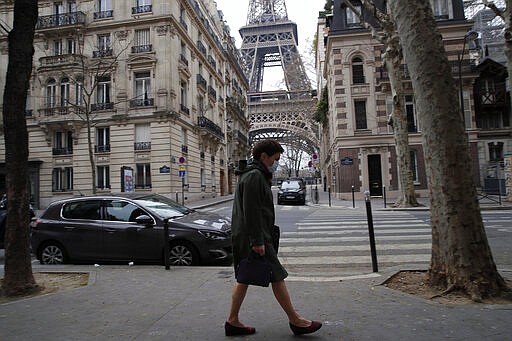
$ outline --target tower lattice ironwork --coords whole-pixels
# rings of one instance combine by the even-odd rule
[[[239,29],[242,39],[241,51],[243,67],[249,80],[248,108],[251,125],[251,132],[250,136],[252,141],[262,138],[268,138],[273,132],[273,138],[284,140],[283,136],[300,135],[306,143],[306,150],[312,153],[317,150],[318,142],[318,129],[312,118],[315,107],[315,102],[311,96],[311,85],[298,49],[297,24],[288,19],[285,0],[250,0],[246,25]],[[265,68],[282,66],[286,91],[263,91],[263,79]]]

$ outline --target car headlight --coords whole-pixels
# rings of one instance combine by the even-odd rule
[[[212,240],[223,240],[227,238],[228,237],[224,234],[223,233],[209,230],[199,230],[198,232],[202,235],[207,239]]]

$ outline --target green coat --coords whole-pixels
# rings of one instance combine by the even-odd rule
[[[234,264],[235,272],[240,261],[248,256],[251,250],[252,245],[265,245],[265,256],[272,266],[272,273],[271,282],[277,282],[286,278],[288,274],[279,261],[275,250],[272,243],[272,234],[275,222],[275,216],[272,191],[270,182],[271,174],[259,161],[251,161],[245,169],[239,172],[240,176],[234,198],[232,214],[232,233]]]

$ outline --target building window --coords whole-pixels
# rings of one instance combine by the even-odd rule
[[[95,152],[98,153],[110,152],[110,131],[109,127],[100,127],[96,129],[96,141]]]
[[[357,100],[355,101],[354,102],[355,113],[356,123],[356,130],[358,130],[367,129],[367,125],[366,106],[366,101],[364,100]]]
[[[61,80],[60,89],[60,105],[61,107],[65,107],[68,106],[69,102],[69,88],[70,90],[69,80],[68,78],[64,78]]]
[[[345,9],[346,21],[347,27],[358,26],[360,26],[360,19],[359,17],[351,8],[347,7]],[[356,5],[355,7],[360,14],[361,12],[361,7],[360,5]]]
[[[151,188],[151,168],[149,163],[145,163],[143,164],[137,164],[136,167],[136,188]]]
[[[181,81],[180,84],[180,102],[181,102],[180,106],[181,112],[183,112],[187,114],[189,114],[189,110],[187,106],[187,82],[185,81]]]
[[[419,182],[418,178],[417,159],[417,154],[416,150],[410,150],[411,169],[412,174],[413,182]]]
[[[69,191],[73,190],[73,168],[69,167],[64,168],[54,168],[52,172],[52,191],[55,192]]]
[[[436,20],[445,20],[450,19],[453,17],[452,10],[452,1],[450,0],[430,0],[434,16]]]
[[[50,79],[47,83],[46,90],[46,108],[54,108],[56,105],[56,83],[54,79]]]
[[[361,58],[357,57],[352,60],[352,78],[353,84],[365,84],[364,67],[363,61]]]
[[[202,167],[200,170],[200,180],[201,190],[203,193],[206,189],[206,186],[205,171]]]
[[[183,127],[181,129],[181,143],[182,147],[181,147],[183,155],[188,153],[188,136],[187,129]]]
[[[96,58],[103,57],[112,56],[113,50],[112,52],[111,39],[110,34],[101,34],[97,36],[97,50],[93,52],[93,57]]]
[[[148,106],[153,105],[153,98],[151,98],[151,89],[150,72],[140,72],[135,74],[135,91],[134,95],[135,99],[132,102],[132,106]]]
[[[76,52],[76,41],[73,39],[67,39],[67,53],[70,54],[75,54]]]
[[[132,14],[136,14],[143,13],[151,12],[152,10],[151,0],[135,0],[135,7],[132,8]]]
[[[412,95],[406,95],[405,98],[405,108],[407,116],[407,122],[408,132],[416,132],[418,131],[417,126],[417,122],[415,109],[414,98]]]
[[[62,44],[62,40],[60,39],[58,39],[53,41],[53,54],[54,56],[58,56],[63,54],[62,51],[63,49]]]
[[[83,104],[83,99],[84,93],[83,82],[80,78],[75,84],[75,104],[78,106],[82,106]]]
[[[135,33],[134,46],[132,46],[132,53],[138,53],[149,52],[153,49],[152,48],[150,37],[150,29],[144,29],[140,30],[135,30]]]
[[[110,75],[105,77],[101,77],[97,79],[97,103],[93,110],[100,110],[111,109],[110,105],[111,101],[110,96],[111,86]]]
[[[55,131],[54,134],[53,142],[52,155],[68,155],[73,154],[73,136],[72,131]]]
[[[489,155],[489,161],[494,162],[498,162],[503,161],[504,157],[503,149],[504,143],[502,142],[496,142],[498,143],[490,142],[492,143],[488,143]]]
[[[113,14],[111,0],[97,0],[97,12],[94,13],[94,19],[112,18]]]
[[[96,177],[96,187],[100,189],[105,189],[110,188],[110,167],[108,166],[97,166]]]
[[[151,132],[150,125],[149,123],[147,124],[137,124],[135,127],[135,139],[134,150],[151,150]]]

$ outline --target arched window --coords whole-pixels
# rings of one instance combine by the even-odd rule
[[[359,57],[356,57],[352,59],[352,83],[355,84],[363,84],[365,83],[364,70],[363,60]]]

